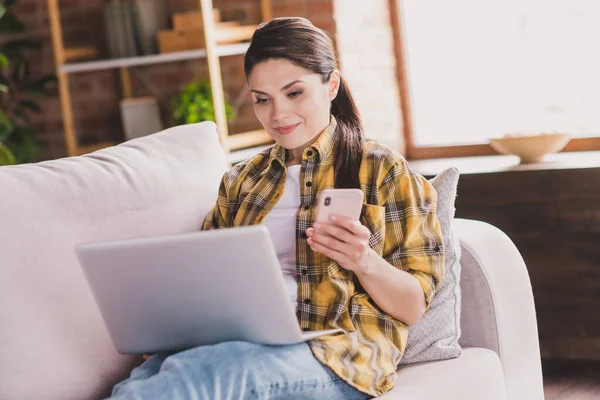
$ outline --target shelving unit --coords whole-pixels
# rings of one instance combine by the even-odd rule
[[[59,0],[47,0],[49,13],[58,83],[65,134],[65,140],[68,156],[80,155],[117,144],[116,142],[103,142],[90,145],[80,145],[75,130],[69,79],[70,74],[113,69],[119,69],[123,98],[132,98],[131,78],[129,68],[139,66],[196,59],[206,59],[208,63],[209,77],[211,83],[216,123],[219,129],[220,141],[226,153],[245,148],[262,145],[271,141],[270,137],[263,129],[229,135],[225,109],[225,98],[223,88],[220,63],[220,57],[244,54],[249,47],[249,43],[241,43],[221,45],[216,44],[222,38],[216,30],[212,16],[213,4],[212,0],[198,0],[202,17],[206,48],[180,52],[158,54],[124,58],[78,62],[71,61],[83,57],[94,57],[97,51],[92,47],[65,48],[62,33]],[[259,0],[262,20],[267,21],[273,18],[271,0]],[[248,36],[242,39],[250,40],[251,34],[249,29]]]

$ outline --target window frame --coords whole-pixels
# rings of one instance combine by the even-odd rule
[[[402,21],[402,0],[389,0],[389,5],[393,38],[394,51],[396,60],[396,72],[399,89],[403,136],[405,143],[405,157],[412,160],[459,157],[499,155],[489,144],[480,144],[440,146],[419,146],[415,144],[412,120],[408,71]],[[591,151],[600,150],[600,136],[596,137],[572,138],[561,152]]]

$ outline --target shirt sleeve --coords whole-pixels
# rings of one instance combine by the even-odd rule
[[[423,289],[428,308],[444,275],[444,260],[443,241],[440,223],[436,215],[437,203],[437,193],[434,188],[425,178],[410,170],[405,160],[401,159],[382,172],[383,177],[378,187],[380,199],[385,210],[385,238],[383,254],[383,258],[391,264],[411,274],[419,283]]]
[[[221,180],[219,188],[217,201],[209,211],[204,219],[201,230],[209,230],[214,229],[227,228],[232,226],[232,215],[227,188],[228,188],[227,182],[228,174],[226,173]]]

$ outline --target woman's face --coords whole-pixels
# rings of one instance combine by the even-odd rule
[[[287,60],[281,59],[270,59],[256,65],[249,76],[248,80],[254,102],[254,108],[256,116],[270,136],[283,147],[289,150],[295,150],[293,156],[301,155],[303,149],[314,142],[325,127],[329,124],[330,102],[335,98],[339,84],[339,72],[335,70],[329,82],[323,83],[321,76],[296,65]]]

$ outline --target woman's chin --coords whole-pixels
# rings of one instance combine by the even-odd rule
[[[288,137],[288,135],[278,135],[275,139],[276,142],[281,146],[287,150],[293,150],[303,145],[301,143],[297,143],[298,141],[291,137]]]

